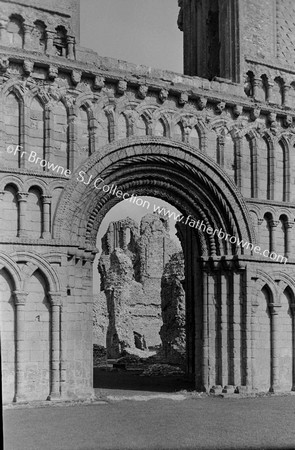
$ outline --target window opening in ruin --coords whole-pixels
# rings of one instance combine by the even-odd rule
[[[54,45],[56,48],[56,54],[59,56],[66,57],[67,55],[67,32],[65,28],[62,26],[60,26],[56,28],[56,33],[54,41]]]
[[[176,234],[176,222],[156,213],[152,212],[154,204],[163,206],[177,214],[176,208],[159,199],[151,197],[143,197],[153,206],[147,211],[134,205],[128,206],[128,211],[123,201],[116,205],[107,213],[100,226],[97,238],[98,255],[93,268],[99,268],[94,279],[94,328],[93,332],[94,354],[94,388],[154,390],[173,391],[177,389],[189,388],[191,384],[186,377],[186,312],[184,282],[184,259],[180,242]]]

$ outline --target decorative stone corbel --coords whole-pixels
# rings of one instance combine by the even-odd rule
[[[268,120],[271,127],[272,127],[276,126],[277,122],[277,117],[276,113],[270,113],[268,116]]]
[[[207,98],[203,97],[200,97],[197,102],[198,107],[201,111],[202,110],[207,106]]]
[[[189,97],[187,93],[183,92],[180,95],[179,100],[179,104],[183,106],[188,102]]]
[[[253,121],[257,120],[260,116],[261,110],[258,108],[253,108],[251,111],[251,112],[250,116],[252,121]]]
[[[71,79],[74,85],[78,85],[76,84],[80,83],[82,74],[81,71],[75,70],[73,70],[71,74]]]
[[[97,75],[94,80],[93,88],[96,90],[99,90],[105,87],[105,78],[98,75]]]
[[[142,86],[139,86],[138,93],[138,97],[142,99],[145,99],[147,95],[148,91],[148,86],[144,85],[140,85]]]
[[[233,109],[233,113],[235,117],[239,117],[242,114],[243,110],[243,106],[241,105],[235,105]]]
[[[9,67],[9,59],[6,57],[2,57],[4,58],[0,58],[0,73],[5,73]]]
[[[219,102],[216,106],[215,111],[219,114],[220,114],[224,111],[226,104],[225,102]]]
[[[55,80],[58,76],[58,67],[51,65],[50,64],[48,72],[48,76],[50,80]]]
[[[26,75],[29,76],[30,76],[33,71],[34,67],[34,62],[28,60],[24,60],[23,65],[23,69]]]
[[[118,82],[117,89],[117,94],[120,95],[124,95],[127,89],[127,81],[123,80],[121,80]]]
[[[162,103],[163,103],[167,100],[169,93],[169,91],[165,89],[162,89],[159,93],[159,98]]]
[[[292,125],[293,121],[293,117],[290,115],[286,115],[283,120],[283,123],[286,128],[290,127]]]

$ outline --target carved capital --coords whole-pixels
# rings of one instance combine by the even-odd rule
[[[75,43],[75,37],[73,36],[67,36],[67,44],[72,45],[76,44]]]
[[[19,203],[24,202],[26,202],[29,195],[27,192],[18,192],[17,197]]]
[[[15,305],[25,305],[28,294],[27,292],[19,291],[15,291],[13,292],[14,300]]]
[[[118,82],[117,89],[117,94],[120,95],[124,95],[127,89],[127,81],[123,80],[121,80]]]
[[[279,221],[278,221],[273,220],[269,221],[269,226],[272,228],[276,228],[278,226],[279,222]]]
[[[48,294],[48,298],[52,306],[61,306],[62,304],[62,298],[63,294],[60,292],[49,292]]]
[[[41,196],[43,204],[51,204],[52,198],[52,196],[48,195],[42,195],[42,198]]]
[[[278,315],[279,313],[279,309],[280,311],[281,305],[279,304],[275,304],[271,303],[270,305],[269,303],[269,310],[271,315]]]

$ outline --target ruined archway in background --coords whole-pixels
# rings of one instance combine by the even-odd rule
[[[100,223],[112,206],[121,200],[110,194],[97,189],[94,182],[97,178],[104,180],[96,186],[113,185],[126,194],[140,196],[150,195],[165,200],[176,207],[185,217],[190,215],[203,223],[204,228],[220,229],[232,236],[254,243],[255,237],[247,207],[233,182],[216,164],[203,154],[188,145],[162,138],[133,138],[109,145],[93,155],[87,162],[79,168],[67,185],[58,206],[54,223],[54,238],[68,246],[68,253],[74,255],[95,252],[96,238]],[[230,285],[235,270],[239,270],[238,266],[229,262],[219,264],[220,259],[232,260],[247,251],[242,248],[204,232],[188,226],[183,222],[179,227],[179,236],[183,247],[185,262],[185,276],[187,335],[187,353],[188,373],[194,374],[197,386],[206,387],[215,384],[223,384],[222,368],[218,368],[211,380],[206,368],[210,363],[203,346],[209,320],[204,309],[204,305],[214,293],[204,288],[203,272],[209,274],[219,293],[222,304],[227,295],[222,283],[223,276]],[[215,363],[217,368],[224,350],[220,347],[214,354]],[[215,260],[214,264],[203,264],[203,258]],[[78,175],[82,171],[84,175],[84,184]],[[242,383],[234,380],[232,384]]]

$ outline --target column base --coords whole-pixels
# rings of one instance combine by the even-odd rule
[[[51,233],[49,232],[43,232],[42,235],[42,239],[51,239]]]
[[[28,401],[25,395],[15,395],[13,399],[13,403],[19,403],[17,404],[24,403],[28,403]]]
[[[236,392],[236,387],[232,385],[228,385],[224,386],[224,387],[222,391],[222,393],[225,393],[232,394]]]
[[[271,386],[269,389],[270,394],[271,393],[275,393],[280,391],[280,386],[278,385],[273,385],[275,386]]]
[[[212,386],[210,390],[210,393],[213,394],[217,395],[222,393],[223,391],[223,387],[220,385],[215,385],[217,386]]]
[[[60,392],[55,392],[51,393],[47,398],[47,402],[48,401],[60,400],[61,398]]]

